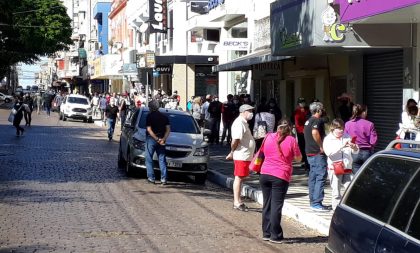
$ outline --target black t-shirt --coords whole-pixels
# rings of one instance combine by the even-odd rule
[[[110,107],[112,106],[108,105],[105,112],[106,112],[107,118],[114,119],[114,121],[117,117],[117,115],[119,111],[118,107],[116,106]]]
[[[210,114],[211,118],[221,119],[221,102],[217,101],[213,101],[209,104],[208,111]]]
[[[311,155],[319,154],[320,152],[320,146],[317,144],[312,135],[312,130],[316,128],[319,132],[322,140],[324,139],[325,135],[324,123],[322,119],[321,118],[311,117],[305,122],[304,131],[305,147],[305,151],[307,155]]]
[[[159,138],[163,138],[165,134],[166,130],[166,126],[169,126],[169,120],[167,116],[158,111],[153,111],[148,114],[146,120],[146,127],[151,127],[152,130],[155,135]],[[149,135],[148,131],[146,131],[147,135]]]

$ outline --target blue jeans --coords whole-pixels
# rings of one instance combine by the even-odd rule
[[[310,205],[313,206],[317,205],[321,205],[324,198],[324,189],[327,176],[328,175],[327,170],[327,157],[323,154],[319,154],[314,156],[309,156],[307,157],[310,168],[308,181]]]
[[[416,138],[416,134],[411,132],[406,132],[404,138],[404,140],[415,140]],[[401,144],[401,147],[404,148],[417,148],[417,146],[416,145],[408,144]]]
[[[363,164],[373,153],[373,151],[372,150],[360,149],[358,154],[353,154],[352,157],[353,161],[352,166],[353,174],[355,175]]]
[[[166,154],[165,156],[165,146],[158,144],[154,139],[147,135],[146,140],[146,147],[145,156],[146,160],[147,176],[149,180],[155,180],[154,171],[153,160],[153,156],[156,150],[156,152],[158,157],[159,165],[161,173],[161,181],[166,181],[167,179]]]
[[[116,121],[116,119],[107,118],[109,119],[107,119],[108,123],[108,138],[111,139],[112,139],[115,127]]]

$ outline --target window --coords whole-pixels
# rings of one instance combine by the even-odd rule
[[[417,202],[417,207],[416,211],[413,215],[412,218],[407,234],[415,238],[420,240],[420,199],[418,199]]]
[[[412,213],[414,212],[417,203],[420,198],[420,172],[415,177],[411,182],[400,201],[399,202],[391,220],[390,224],[396,228],[400,230],[405,232],[408,223]]]
[[[80,104],[88,105],[88,100],[84,98],[73,97],[69,97],[68,100],[69,103],[73,103]]]
[[[201,132],[200,131],[193,117],[192,116],[184,115],[172,114],[168,113],[164,113],[169,119],[170,124],[171,132],[183,133],[192,134],[198,134]],[[146,127],[146,118],[149,112],[147,111],[146,111],[142,113],[139,123],[139,127],[145,129]]]
[[[220,40],[220,31],[215,29],[207,29],[205,35],[205,39],[209,41],[219,42]]]
[[[379,156],[371,161],[369,165],[363,170],[352,187],[344,202],[347,205],[355,209],[384,222],[388,222],[389,217],[400,195],[416,170],[419,168],[419,163],[413,161],[390,157],[381,157]]]

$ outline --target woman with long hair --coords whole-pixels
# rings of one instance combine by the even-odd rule
[[[336,175],[334,169],[334,162],[342,162],[345,169],[352,169],[352,161],[353,163],[352,155],[358,154],[359,150],[357,144],[353,143],[350,135],[344,133],[344,123],[342,119],[334,119],[331,124],[330,129],[330,133],[324,138],[323,145],[324,154],[328,157],[327,161],[328,167],[328,176],[332,190],[332,208],[334,211],[341,199],[341,187],[347,188],[349,184],[353,177],[352,173],[341,175]]]
[[[193,103],[192,110],[192,114],[193,118],[197,121],[200,127],[204,126],[203,125],[203,115],[201,114],[201,110],[202,100],[200,96],[198,96],[194,98]]]
[[[275,243],[281,243],[284,238],[281,222],[282,209],[293,170],[292,164],[293,160],[300,162],[302,157],[296,139],[291,135],[292,129],[290,122],[286,120],[281,120],[278,125],[276,133],[268,133],[263,144],[264,160],[261,170],[260,183],[263,195],[263,202],[262,223],[263,239]]]
[[[356,174],[365,161],[373,154],[375,147],[377,143],[377,135],[376,130],[373,123],[367,120],[366,121],[367,113],[367,108],[365,105],[355,104],[353,107],[351,119],[345,123],[345,133],[351,136],[354,143],[358,145],[360,153],[353,155],[353,162],[352,166],[353,174]]]
[[[419,111],[417,106],[417,102],[413,99],[408,99],[404,110],[402,113],[401,117],[401,121],[399,133],[399,137],[402,139],[407,140],[415,140],[418,133],[418,130],[416,126],[416,118],[418,114]],[[402,144],[403,149],[404,148],[408,148],[411,146],[408,144]]]

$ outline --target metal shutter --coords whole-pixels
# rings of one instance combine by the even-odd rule
[[[365,93],[364,101],[368,108],[368,119],[374,123],[378,136],[378,142],[376,150],[384,149],[391,140],[395,139],[398,128],[401,121],[403,89],[403,51],[395,51],[395,52],[367,55],[364,56],[364,80]]]

